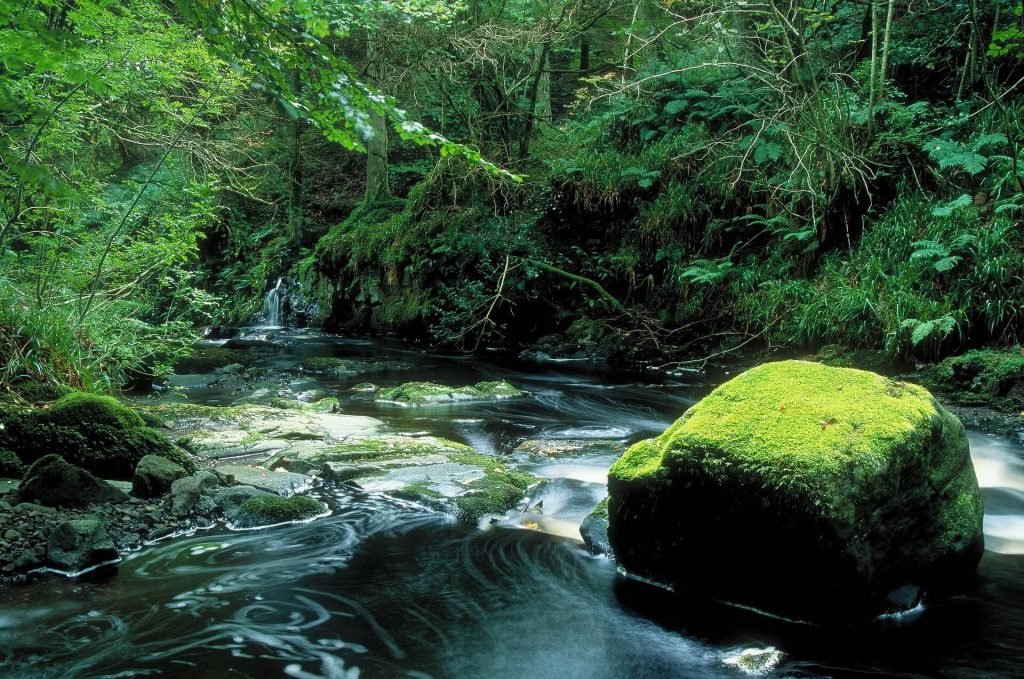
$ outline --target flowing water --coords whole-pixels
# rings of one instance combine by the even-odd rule
[[[152,546],[125,558],[116,575],[98,574],[73,581],[47,575],[29,585],[0,589],[0,675],[14,677],[557,677],[743,677],[733,660],[747,648],[776,648],[782,660],[763,677],[1024,677],[1024,449],[1016,442],[972,432],[970,442],[986,500],[986,552],[975,583],[963,592],[908,615],[846,630],[791,624],[713,602],[688,601],[617,575],[613,562],[588,555],[574,535],[574,528],[604,493],[604,474],[616,455],[606,452],[540,461],[512,450],[524,438],[636,440],[659,432],[710,388],[701,382],[652,375],[589,371],[571,364],[529,364],[443,356],[400,345],[294,332],[274,332],[275,349],[263,364],[284,371],[292,391],[322,390],[341,398],[345,412],[378,416],[395,432],[427,432],[456,439],[551,479],[531,500],[545,502],[537,531],[508,522],[472,529],[413,505],[357,491],[322,488],[315,493],[332,507],[333,516],[307,524],[238,533],[216,528]],[[357,382],[388,384],[417,379],[462,384],[501,377],[532,393],[530,399],[423,409],[375,404],[367,393],[350,389]],[[304,376],[289,370],[307,355],[383,358],[414,364],[414,369],[345,380]],[[217,387],[190,390],[191,401],[225,405],[240,395]]]
[[[282,288],[283,278],[278,278],[276,285],[268,291],[264,301],[264,305],[261,315],[266,328],[281,328],[284,324],[284,305],[285,299]]]

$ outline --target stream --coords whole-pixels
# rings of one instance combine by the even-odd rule
[[[542,459],[514,450],[523,439],[612,439],[628,443],[657,434],[712,387],[701,378],[595,370],[581,364],[473,358],[432,353],[408,344],[343,338],[310,331],[252,331],[274,344],[257,364],[286,374],[291,391],[321,390],[340,399],[344,413],[379,417],[391,432],[432,434],[457,440],[550,480],[529,498],[544,505],[535,523],[505,521],[474,528],[413,504],[348,488],[319,487],[313,494],[329,504],[333,515],[315,522],[253,531],[231,531],[219,527],[159,543],[125,557],[114,576],[98,573],[72,580],[44,575],[28,585],[0,588],[0,677],[50,677],[512,677],[535,678],[744,677],[734,660],[746,649],[778,648],[782,660],[760,677],[1024,677],[1024,451],[1019,442],[971,431],[972,451],[986,503],[986,551],[975,582],[966,591],[906,615],[844,630],[792,624],[719,603],[681,600],[660,589],[619,577],[613,561],[589,555],[573,530],[604,494],[605,472],[617,456],[606,452]],[[526,399],[409,409],[377,402],[352,386],[367,381],[385,386],[418,379],[460,385],[501,378],[532,394]],[[410,362],[414,368],[344,379],[298,373],[294,366],[311,355]],[[184,390],[190,402],[226,406],[240,394],[196,384]],[[750,568],[757,568],[758,554],[750,554]]]

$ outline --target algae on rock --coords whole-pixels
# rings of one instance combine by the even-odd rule
[[[629,572],[686,589],[692,586],[721,597],[797,616],[823,617],[884,611],[888,593],[904,585],[931,586],[951,581],[974,570],[983,550],[981,498],[962,425],[921,387],[893,381],[872,373],[797,361],[759,365],[719,387],[657,438],[636,443],[609,470],[609,538],[620,564]]]

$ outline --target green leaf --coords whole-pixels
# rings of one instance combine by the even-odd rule
[[[783,149],[780,145],[773,142],[759,142],[755,148],[753,157],[756,164],[761,165],[770,162],[778,161],[782,156]]]

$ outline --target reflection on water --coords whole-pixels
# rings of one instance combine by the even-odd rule
[[[287,333],[273,336],[284,348],[267,355],[266,364],[287,371],[308,355],[370,356],[416,363],[414,371],[371,376],[379,385],[419,379],[460,384],[502,377],[533,393],[532,399],[423,409],[385,407],[350,387],[368,376],[348,380],[291,374],[293,390],[321,389],[340,398],[346,412],[374,415],[397,431],[423,431],[460,440],[548,479],[529,499],[542,513],[517,513],[477,531],[411,505],[349,488],[318,489],[333,515],[311,524],[235,533],[220,528],[153,547],[127,557],[115,578],[43,578],[31,585],[0,590],[0,675],[15,677],[440,677],[743,677],[742,657],[764,652],[778,664],[763,677],[1016,677],[1024,661],[1024,450],[1007,440],[972,433],[971,444],[986,503],[986,552],[974,587],[943,602],[927,602],[922,614],[853,629],[826,629],[785,623],[714,602],[686,600],[654,587],[619,578],[611,561],[589,556],[580,546],[575,526],[603,495],[607,469],[617,456],[609,450],[543,459],[512,450],[525,438],[636,440],[661,431],[705,390],[704,386],[568,371],[564,365],[485,364],[425,353],[402,345],[347,341],[313,333],[306,339]],[[194,402],[230,402],[237,394],[198,386],[188,394]]]

